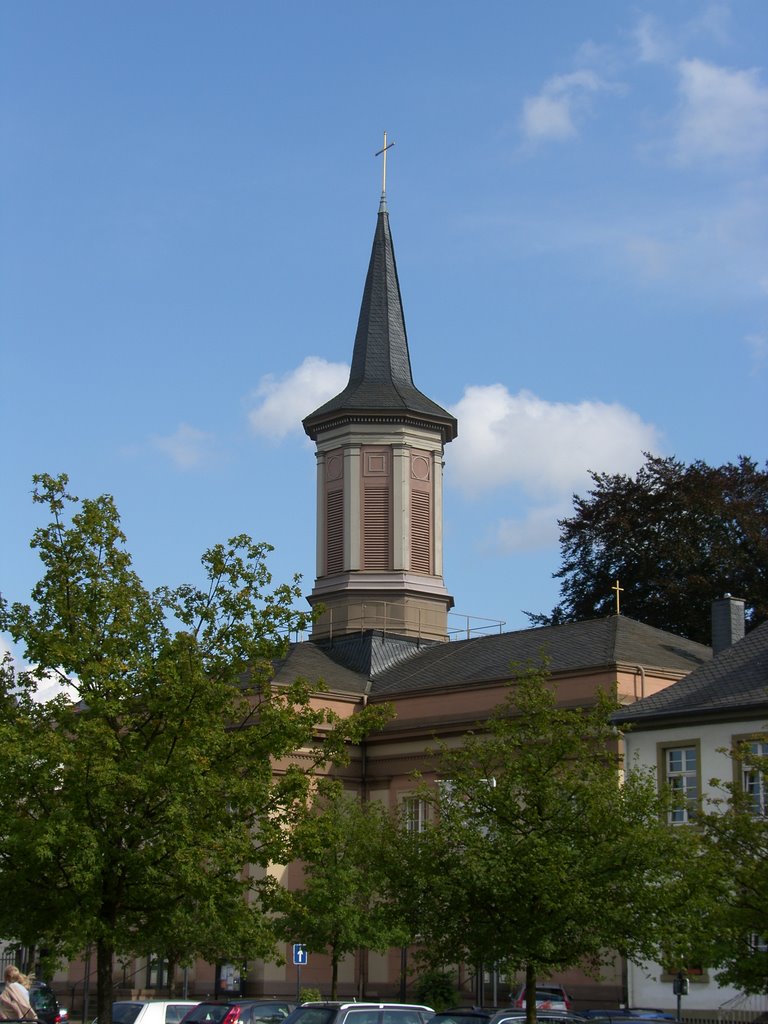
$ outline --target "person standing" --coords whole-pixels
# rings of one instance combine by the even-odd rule
[[[5,970],[5,985],[0,995],[0,1019],[36,1022],[38,1018],[29,1000],[28,985],[26,978],[15,965],[8,965]]]

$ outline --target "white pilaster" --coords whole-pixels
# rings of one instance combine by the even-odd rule
[[[326,501],[325,497],[326,465],[325,453],[317,451],[316,456],[317,461],[316,494],[316,579],[325,573],[326,547]]]
[[[403,446],[392,446],[392,465],[393,571],[398,572],[406,572],[410,567],[410,448]]]
[[[359,571],[361,564],[361,450],[359,446],[350,446],[344,449],[344,571]]]
[[[433,503],[434,515],[433,519],[434,539],[434,575],[442,579],[443,573],[443,452],[435,450],[432,457]]]

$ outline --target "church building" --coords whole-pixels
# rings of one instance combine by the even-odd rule
[[[345,718],[369,704],[390,703],[396,712],[385,728],[352,751],[350,763],[338,772],[348,790],[394,809],[408,801],[408,819],[420,829],[426,810],[415,793],[414,771],[429,773],[427,750],[439,741],[454,745],[505,699],[514,666],[540,662],[545,656],[560,704],[570,707],[592,706],[598,692],[615,688],[624,705],[657,693],[712,658],[709,648],[619,615],[564,625],[478,635],[453,634],[448,625],[453,602],[443,576],[443,477],[446,446],[458,436],[457,419],[414,385],[386,196],[382,192],[346,388],[303,419],[304,430],[316,445],[316,577],[308,601],[316,613],[310,638],[294,644],[274,674],[276,684],[301,678],[322,681],[326,689],[319,699]],[[385,955],[370,953],[348,958],[341,966],[338,991],[344,997],[397,999],[401,994],[401,949]],[[295,997],[299,978],[286,949],[286,965],[250,962],[236,982],[245,995]],[[578,1005],[617,1005],[626,994],[620,966],[599,983],[576,974],[555,979],[570,989]],[[185,979],[189,998],[205,998],[221,990],[215,966],[198,962]],[[301,985],[329,994],[330,968],[328,959],[315,953],[301,970]],[[153,992],[152,963],[132,973],[134,994]],[[460,977],[463,1002],[475,1001],[474,979],[468,972]],[[282,880],[291,885],[295,866],[287,866]],[[405,996],[413,999],[411,978]]]
[[[661,690],[712,658],[710,648],[618,615],[576,623],[455,639],[448,625],[453,602],[443,578],[443,475],[445,446],[457,437],[458,421],[414,385],[386,196],[382,193],[354,344],[349,382],[339,394],[305,417],[302,425],[316,446],[317,470],[316,530],[317,556],[316,580],[308,600],[317,613],[310,640],[294,645],[275,676],[278,683],[296,678],[322,679],[328,691],[322,698],[343,716],[368,703],[392,703],[396,715],[380,733],[369,735],[342,774],[348,789],[394,809],[408,800],[408,818],[418,829],[427,808],[418,807],[413,772],[429,773],[427,750],[438,740],[454,744],[504,700],[514,665],[537,664],[545,657],[561,704],[571,707],[590,707],[599,691],[615,690],[626,705]],[[371,953],[345,961],[340,978],[340,994],[397,999],[401,982],[401,950],[392,950],[389,957]],[[559,979],[571,988],[580,1005],[619,1004],[625,991],[620,969],[599,984],[580,975]],[[259,992],[291,991],[294,969],[263,965],[263,977],[251,979]],[[326,992],[329,973],[324,958],[313,955],[312,964],[302,969],[302,982]],[[475,980],[466,975],[463,999],[473,1001]]]

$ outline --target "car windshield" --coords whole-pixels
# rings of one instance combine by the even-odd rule
[[[41,988],[34,988],[30,991],[29,996],[30,1002],[34,1009],[47,1011],[56,1009],[56,1003],[52,989],[39,987]]]
[[[165,1018],[166,1024],[178,1024],[190,1009],[189,1003],[182,1003],[178,1004],[170,1003],[166,1006],[165,1013]]]
[[[335,1007],[307,1006],[302,1006],[294,1010],[290,1016],[290,1024],[329,1024],[339,1010]]]
[[[436,1014],[429,1019],[430,1024],[483,1024],[490,1019],[491,1014],[472,1011],[447,1011]]]
[[[382,1024],[422,1024],[424,1017],[417,1011],[412,1009],[400,1008],[383,1009],[382,1018]]]
[[[570,1013],[557,1013],[549,1014],[545,1011],[537,1010],[536,1018],[538,1024],[573,1024],[573,1022],[585,1021],[586,1024],[586,1019]],[[526,1019],[525,1015],[518,1012],[510,1014],[499,1014],[495,1019],[494,1024],[522,1024]]]
[[[144,1004],[132,1002],[114,1002],[112,1008],[112,1020],[113,1024],[133,1024],[142,1008]]]
[[[287,1004],[283,1003],[266,1003],[259,1002],[251,1006],[250,1021],[254,1024],[275,1024],[284,1020],[289,1011]]]
[[[233,1004],[227,1003],[201,1003],[196,1007],[191,1009],[184,1019],[189,1024],[219,1024],[225,1017],[231,1008]]]

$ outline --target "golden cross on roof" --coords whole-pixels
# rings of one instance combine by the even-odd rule
[[[387,134],[385,130],[383,134],[383,148],[376,152],[375,156],[383,155],[382,189],[382,195],[386,194],[386,178],[387,156],[387,150],[393,147],[395,143],[394,142],[387,143]]]
[[[624,591],[620,586],[618,578],[615,584],[611,589],[615,592],[616,604],[616,614],[619,615],[620,613],[620,593]]]

